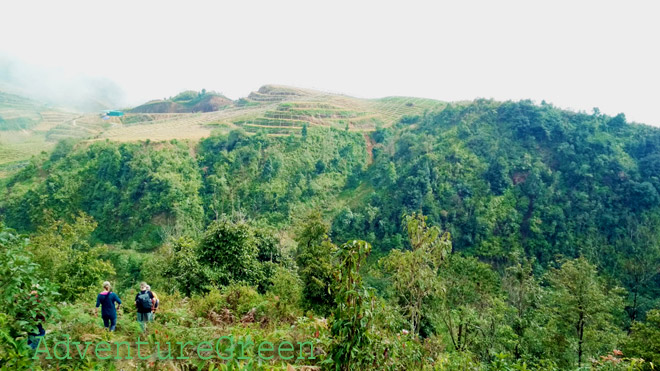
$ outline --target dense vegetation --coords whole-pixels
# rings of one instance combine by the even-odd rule
[[[52,153],[33,158],[30,164],[3,182],[0,210],[4,225],[0,231],[0,299],[7,310],[0,318],[1,363],[15,367],[31,365],[23,339],[36,324],[29,305],[12,299],[39,281],[44,303],[67,302],[48,314],[52,337],[107,338],[88,310],[102,281],[111,279],[127,302],[114,340],[130,339],[139,333],[130,299],[139,280],[148,280],[164,304],[148,341],[198,341],[229,334],[279,341],[311,340],[318,351],[316,359],[294,360],[278,357],[255,367],[285,367],[285,363],[340,369],[579,369],[651,369],[660,362],[660,130],[626,123],[625,117],[568,112],[544,103],[477,101],[418,116],[407,116],[391,128],[379,128],[368,136],[343,130],[306,127],[300,136],[277,137],[233,131],[194,143],[173,141],[160,143],[60,142]],[[232,367],[250,363],[191,360],[145,362],[146,367],[195,368]],[[10,284],[5,282],[14,271],[23,272]],[[61,362],[79,368],[99,365]]]

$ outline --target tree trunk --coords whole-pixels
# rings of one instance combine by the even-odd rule
[[[579,340],[578,345],[578,367],[582,366],[581,365],[583,350],[583,345],[584,323],[584,314],[580,313],[579,317],[578,326],[578,336]]]

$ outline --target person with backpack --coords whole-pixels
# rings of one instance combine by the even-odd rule
[[[140,282],[140,291],[136,295],[135,302],[137,310],[137,321],[139,322],[143,332],[146,330],[146,324],[153,319],[153,314],[154,306],[155,302],[153,294],[147,288],[148,285],[144,282]]]
[[[102,317],[105,329],[111,331],[115,331],[117,316],[117,311],[122,303],[119,297],[112,291],[110,282],[107,281],[103,283],[104,292],[103,291],[97,295],[97,299],[95,311],[95,315],[98,316],[98,308],[100,304],[102,307]],[[115,307],[115,303],[119,303],[119,306]]]
[[[156,293],[154,293],[151,289],[150,285],[147,285],[147,290],[153,294],[154,304],[154,306],[152,312],[152,320],[156,319],[155,318],[155,313],[158,308],[159,304],[159,299]]]

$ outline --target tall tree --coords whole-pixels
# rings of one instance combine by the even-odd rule
[[[424,312],[424,305],[428,303],[428,299],[438,295],[440,288],[437,277],[439,268],[451,249],[451,242],[449,233],[441,234],[439,227],[426,225],[426,216],[414,213],[404,218],[404,223],[411,247],[409,251],[394,250],[380,262],[383,269],[391,281],[397,304],[401,309],[409,321],[410,331],[414,334],[419,334],[422,316]]]
[[[620,267],[620,279],[630,293],[626,309],[630,322],[628,329],[632,328],[633,323],[643,317],[646,307],[645,303],[652,294],[653,279],[660,274],[660,230],[657,226],[660,221],[660,216],[652,214],[643,216],[639,222],[636,216],[629,216],[627,221],[626,236],[618,241],[618,250],[624,254],[618,255],[618,263]]]
[[[541,288],[538,281],[535,277],[533,271],[534,259],[517,256],[512,257],[516,262],[505,270],[504,276],[502,282],[503,288],[507,294],[508,302],[515,310],[512,323],[512,328],[516,336],[516,342],[514,350],[514,355],[517,360],[525,353],[525,348],[530,346],[528,330],[535,324],[537,315],[535,311],[539,308],[537,304],[541,296]]]
[[[338,267],[334,271],[335,279],[335,301],[336,305],[330,325],[333,339],[329,352],[335,370],[359,370],[372,367],[376,364],[375,355],[372,350],[372,338],[371,329],[373,318],[373,292],[364,286],[360,270],[371,250],[371,245],[364,241],[354,240],[340,246],[333,255]]]
[[[483,358],[488,357],[490,351],[495,349],[494,337],[503,323],[503,318],[498,319],[495,308],[502,307],[499,292],[500,283],[496,274],[488,264],[479,261],[473,257],[464,257],[459,254],[452,254],[446,268],[440,271],[440,277],[442,281],[443,293],[437,313],[447,330],[454,349],[461,352],[470,351],[478,351]]]
[[[311,309],[323,315],[329,314],[334,305],[331,290],[334,279],[332,275],[332,254],[336,249],[328,237],[328,227],[323,221],[320,212],[313,212],[308,215],[303,224],[299,226],[295,239],[298,245],[295,257],[299,275],[303,283],[303,304],[306,309]]]
[[[551,319],[555,332],[549,340],[561,344],[574,344],[564,349],[558,349],[561,354],[572,348],[576,350],[577,366],[581,367],[586,355],[592,356],[599,351],[610,349],[616,343],[618,331],[614,323],[613,313],[622,309],[621,289],[609,289],[602,278],[598,276],[596,268],[583,257],[565,261],[560,268],[551,270],[547,276],[552,289],[549,293],[547,305],[550,312]]]

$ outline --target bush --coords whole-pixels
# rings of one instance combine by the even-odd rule
[[[272,298],[275,302],[273,309],[274,314],[280,319],[286,321],[290,321],[301,315],[301,311],[300,307],[302,300],[302,282],[298,276],[293,272],[282,267],[277,267],[273,279],[273,285],[268,292],[275,296]]]

